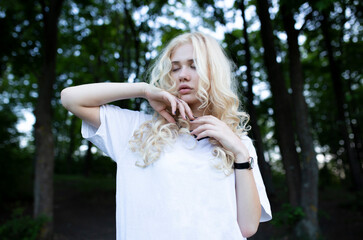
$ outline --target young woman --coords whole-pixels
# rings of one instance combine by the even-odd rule
[[[258,167],[256,153],[251,140],[247,136],[247,129],[248,114],[239,110],[239,100],[233,88],[233,80],[230,62],[215,39],[201,33],[187,33],[174,38],[161,54],[153,67],[150,78],[150,83],[106,83],[90,84],[67,88],[62,91],[61,98],[63,106],[83,120],[82,135],[97,146],[117,163],[116,219],[118,240],[168,240],[172,239],[221,240],[243,239],[251,236],[257,231],[260,221],[267,221],[271,219],[271,212],[269,203]],[[146,98],[156,113],[152,116],[142,112],[124,109],[108,104],[113,101],[138,97]]]

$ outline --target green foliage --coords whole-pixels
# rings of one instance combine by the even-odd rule
[[[109,158],[99,153],[92,155],[91,166],[89,174],[92,177],[98,176],[99,177],[111,176],[116,177],[116,163]],[[73,156],[70,162],[68,159],[57,159],[57,163],[55,167],[55,174],[84,174],[85,170],[85,156]]]
[[[10,202],[15,200],[28,199],[32,197],[32,174],[33,170],[31,152],[26,148],[22,148],[19,146],[20,136],[16,129],[17,117],[12,111],[8,105],[0,105],[0,150],[1,154],[0,163],[0,212],[6,211],[6,202]]]
[[[150,64],[164,45],[176,35],[190,30],[192,23],[169,9],[180,10],[186,6],[184,1],[135,1],[69,0],[64,3],[59,23],[57,67],[57,80],[54,86],[54,100],[52,104],[53,122],[56,150],[55,172],[59,174],[83,174],[85,164],[84,153],[80,151],[80,146],[85,145],[80,136],[80,121],[66,111],[60,104],[60,91],[67,86],[106,81],[121,82],[130,80],[137,81],[145,80],[144,74]],[[321,189],[330,185],[341,186],[342,177],[337,172],[343,172],[346,167],[344,161],[338,162],[344,156],[336,118],[335,96],[332,86],[324,40],[321,30],[321,11],[328,11],[333,46],[344,84],[347,115],[347,122],[352,121],[351,126],[358,128],[358,136],[362,135],[359,123],[363,122],[363,113],[359,107],[363,99],[363,80],[362,55],[363,51],[362,30],[356,23],[362,20],[362,1],[338,1],[330,0],[308,1],[283,1],[291,4],[300,29],[299,35],[305,39],[300,47],[305,81],[304,92],[308,104],[315,145],[320,153],[332,159],[321,171],[319,184]],[[3,202],[18,199],[30,199],[32,186],[33,162],[31,149],[19,147],[19,135],[15,127],[17,119],[12,110],[24,107],[34,108],[38,88],[36,81],[42,68],[43,42],[42,28],[44,23],[41,14],[41,1],[0,1],[0,56],[0,103],[6,103],[1,105],[0,118],[0,151],[3,155],[0,159],[0,207]],[[249,15],[247,20],[251,54],[255,96],[254,101],[264,146],[268,155],[275,160],[278,158],[277,141],[271,95],[261,94],[269,91],[268,77],[263,64],[263,49],[258,24],[258,19],[253,10],[256,0],[244,1]],[[246,87],[244,69],[246,62],[243,44],[242,24],[237,26],[233,24],[239,13],[240,1],[236,1],[233,9],[226,9],[217,1],[210,0],[204,1],[196,0],[190,12],[193,16],[202,19],[199,30],[208,29],[212,31],[219,25],[230,25],[224,36],[223,43],[227,53],[231,56],[237,67],[236,74],[240,85]],[[282,38],[284,31],[278,11],[274,16],[273,25],[277,50],[285,76],[288,76],[287,43]],[[115,163],[97,152],[92,158],[91,178],[98,176],[115,175]],[[278,225],[286,224],[290,226],[303,217],[301,209],[285,205],[280,212],[274,213],[274,223]],[[275,174],[274,179],[282,187],[277,188],[279,201],[285,201],[287,193],[284,174]],[[141,102],[136,100],[118,102],[123,108],[139,109]],[[283,169],[281,161],[269,161],[273,169]],[[81,180],[75,180],[80,187],[85,187]],[[155,21],[160,17],[165,18],[163,23]],[[354,206],[358,209],[362,209],[358,202]],[[279,4],[273,3],[277,9]]]
[[[42,225],[49,220],[45,217],[39,217],[35,219],[27,215],[24,215],[24,208],[18,208],[14,210],[11,219],[7,221],[2,225],[0,227],[0,239],[5,240],[15,240],[13,239],[22,240],[36,240],[38,236],[41,229]]]
[[[338,181],[347,181],[341,179],[347,169],[346,164],[347,163],[341,133],[341,128],[337,121],[337,117],[336,96],[334,92],[332,81],[332,76],[329,70],[329,62],[326,57],[327,53],[324,40],[321,34],[319,27],[321,23],[321,13],[315,10],[313,14],[319,14],[320,18],[313,18],[308,21],[306,26],[309,30],[304,33],[308,40],[304,43],[304,53],[303,66],[306,78],[306,84],[307,93],[306,97],[309,108],[314,137],[321,147],[319,152],[331,158],[331,160],[328,167],[339,177]],[[346,8],[353,12],[355,12],[357,2],[352,2],[348,4],[329,1],[317,1],[316,4],[321,6],[313,6],[320,11],[329,9],[334,16],[327,20],[331,27],[329,32],[331,36],[331,40],[335,54],[334,58],[338,65],[338,70],[341,74],[342,86],[344,93],[343,100],[347,106],[346,110],[347,117],[347,122],[350,126],[351,136],[359,139],[362,133],[358,123],[362,122],[363,118],[362,111],[359,110],[359,102],[362,102],[362,59],[361,55],[362,49],[362,41],[357,41],[357,39],[362,39],[362,31],[355,31],[353,28],[347,29],[343,27],[348,21],[350,23],[358,20],[359,13],[347,15],[339,13],[344,13]],[[338,12],[332,11],[333,4]],[[328,179],[321,179],[322,183]]]
[[[321,190],[327,187],[332,186],[336,186],[336,187],[340,186],[340,180],[338,175],[333,173],[332,168],[334,168],[334,164],[331,162],[329,163],[325,163],[323,167],[319,170],[319,189]]]
[[[280,211],[274,213],[274,216],[271,222],[274,225],[278,227],[286,227],[293,228],[305,215],[303,210],[302,207],[294,207],[287,203],[286,203],[284,204],[283,204]]]

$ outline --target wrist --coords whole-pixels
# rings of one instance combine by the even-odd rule
[[[144,82],[139,83],[141,84],[142,93],[141,97],[147,99],[148,92],[151,86],[151,85],[145,82]]]
[[[243,163],[235,162],[234,165],[234,169],[245,169],[252,170],[254,166],[254,159],[251,157],[249,157],[247,162],[241,162]]]
[[[246,154],[242,152],[238,152],[240,153],[235,154],[235,162],[238,163],[243,163],[248,162],[250,157],[249,154]]]

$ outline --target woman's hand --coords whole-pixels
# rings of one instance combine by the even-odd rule
[[[166,119],[169,123],[175,123],[175,120],[172,115],[176,115],[176,111],[178,110],[182,117],[182,118],[186,120],[186,116],[193,120],[194,119],[193,114],[190,108],[187,103],[166,91],[150,85],[145,89],[145,97],[148,101],[153,109]]]
[[[247,160],[249,156],[248,150],[241,140],[230,128],[227,124],[215,117],[210,115],[199,117],[190,123],[196,128],[190,133],[197,136],[197,140],[206,137],[211,137],[217,140],[225,149],[235,154],[236,160]]]

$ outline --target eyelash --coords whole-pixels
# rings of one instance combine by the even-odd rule
[[[171,72],[175,72],[179,70],[180,70],[180,68],[176,68],[171,70],[173,71]],[[195,65],[191,65],[189,66],[193,69],[196,69],[196,66]]]

